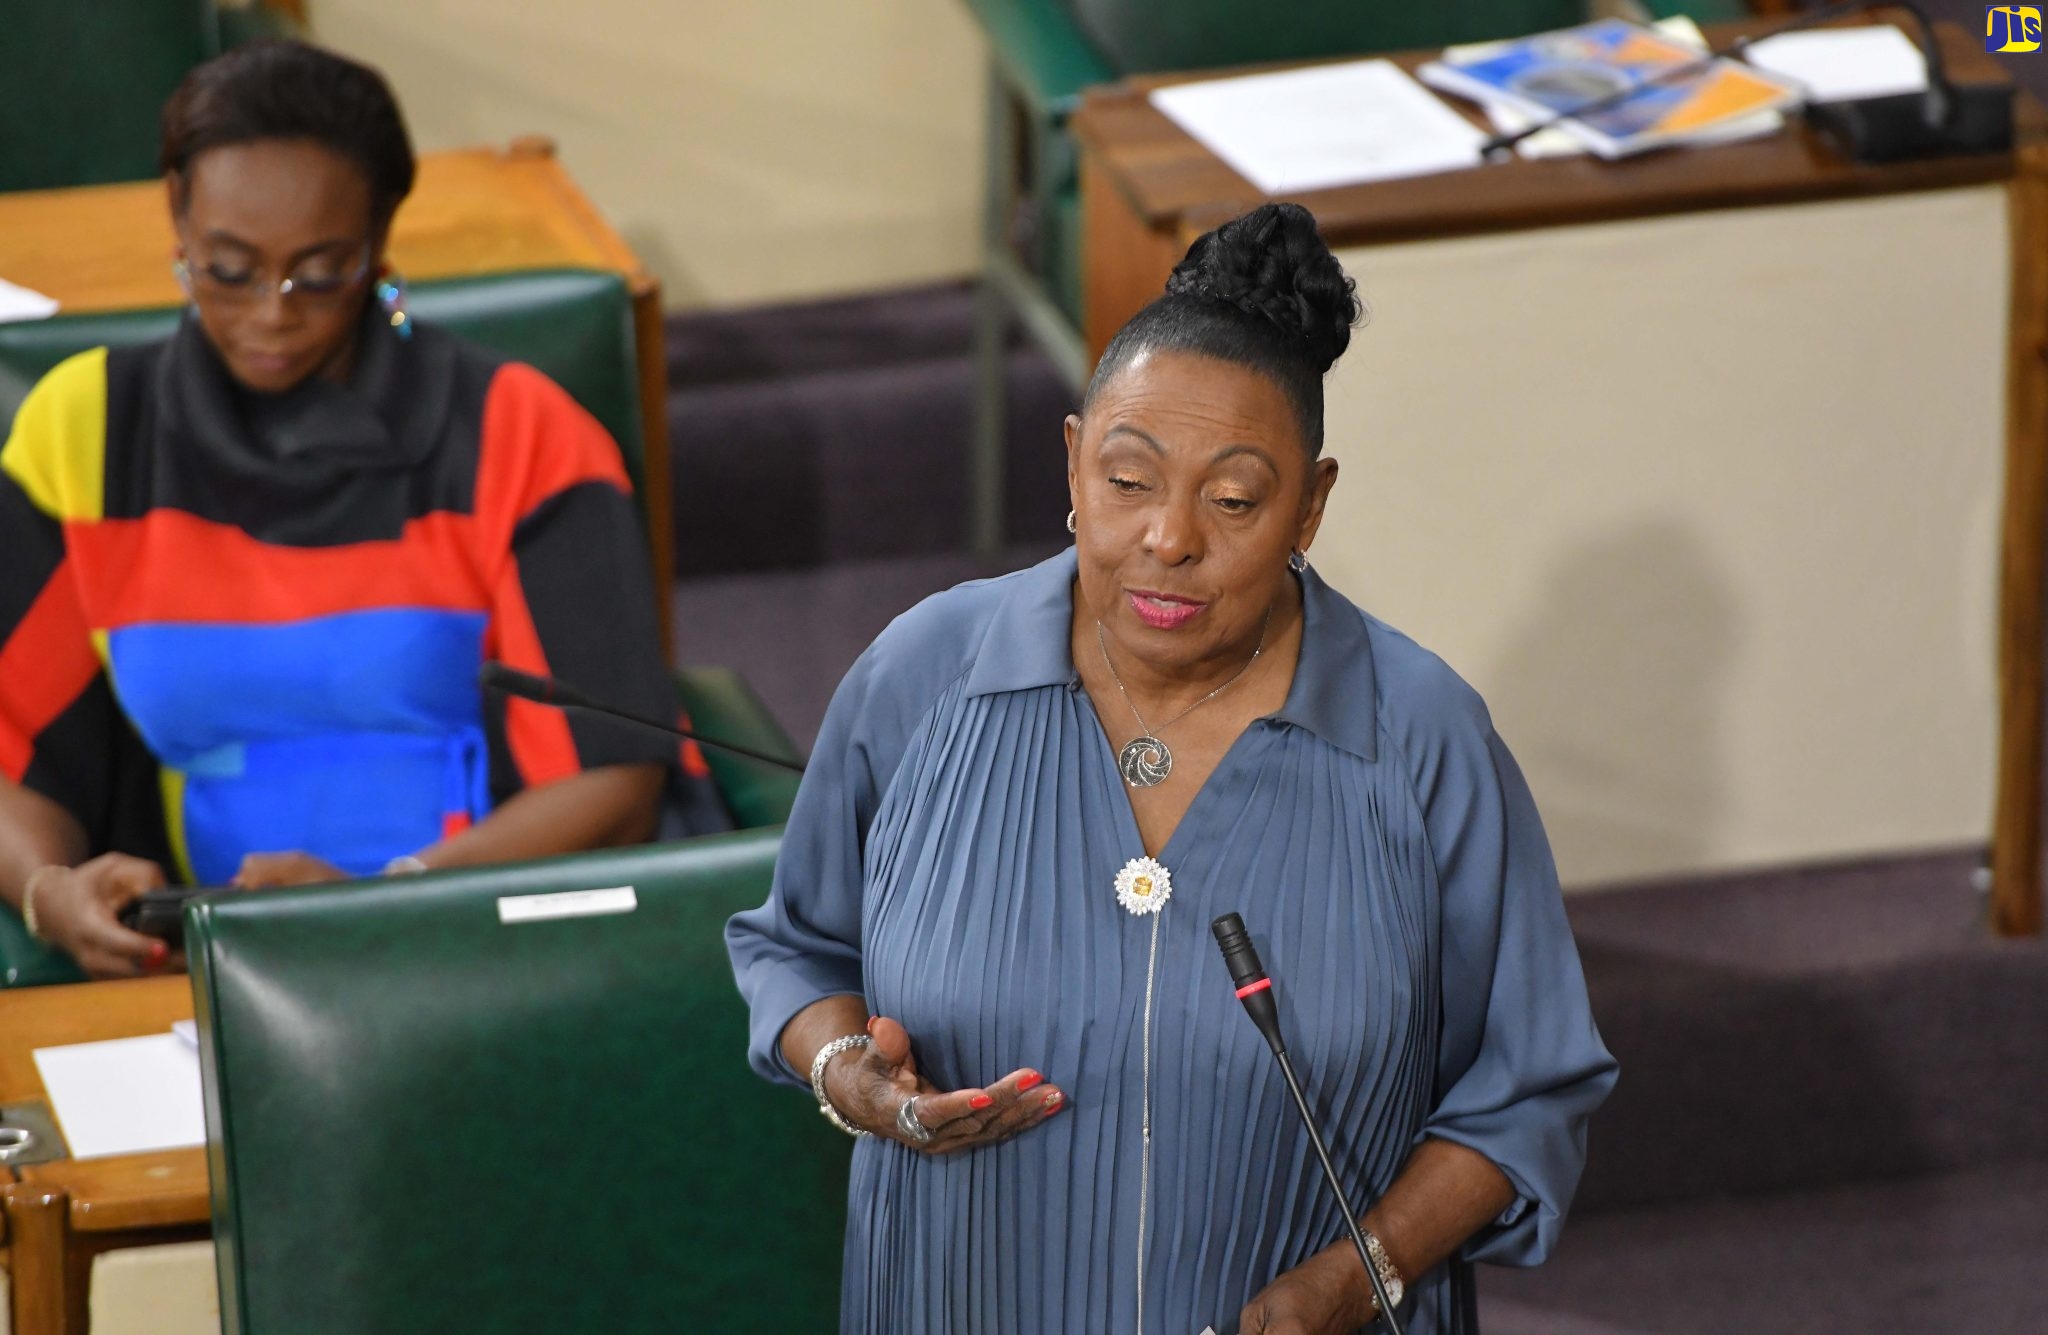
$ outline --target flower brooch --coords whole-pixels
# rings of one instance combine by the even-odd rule
[[[1167,867],[1148,856],[1131,859],[1116,876],[1115,889],[1118,902],[1123,908],[1134,915],[1154,914],[1160,912],[1172,895],[1171,877]]]

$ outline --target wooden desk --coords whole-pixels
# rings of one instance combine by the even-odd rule
[[[389,252],[392,265],[411,282],[529,269],[592,267],[623,274],[633,301],[645,460],[643,497],[657,590],[666,590],[673,574],[673,536],[669,521],[669,458],[666,366],[660,285],[582,193],[557,159],[551,141],[539,137],[517,140],[504,150],[485,148],[440,152],[420,157],[416,187],[394,220]],[[185,300],[170,271],[174,242],[163,185],[154,181],[60,190],[0,194],[0,276],[55,298],[66,315],[175,306]],[[669,599],[656,599],[666,637]]]
[[[60,1161],[17,1168],[4,1188],[14,1335],[71,1335],[85,1330],[90,1269],[94,1255],[117,1248],[206,1236],[210,1206],[204,1149],[192,1148],[146,1154]],[[0,991],[0,1105],[47,1101],[32,1055],[37,1048],[167,1032],[172,1022],[194,1016],[188,977],[180,976]]]
[[[2006,233],[1991,242],[1990,273],[1975,275],[1965,303],[1973,318],[1958,330],[1978,357],[1969,392],[1937,382],[1929,388],[1979,404],[2003,390],[2003,404],[1992,402],[1985,422],[1972,417],[1965,431],[1971,467],[2003,471],[2003,498],[1982,506],[1988,524],[1993,507],[2003,504],[1997,555],[1989,535],[1965,521],[1945,536],[1970,542],[1972,567],[1949,601],[1973,599],[1978,553],[1987,579],[1995,562],[1999,570],[1993,918],[2001,931],[2037,933],[2041,923],[2044,532],[2044,507],[2048,507],[2048,225],[2048,117],[2035,101],[2020,98],[2018,151],[1869,168],[1848,162],[1798,122],[1770,138],[1711,149],[1672,151],[1614,163],[1588,158],[1518,161],[1440,175],[1319,191],[1293,197],[1315,213],[1327,237],[1366,292],[1372,277],[1386,277],[1408,304],[1391,312],[1422,331],[1402,336],[1384,328],[1367,328],[1330,379],[1331,449],[1341,453],[1349,433],[1385,456],[1385,435],[1407,433],[1391,450],[1395,458],[1440,469],[1443,487],[1413,486],[1396,501],[1360,500],[1356,469],[1380,466],[1349,461],[1317,548],[1352,546],[1349,564],[1337,573],[1368,606],[1376,605],[1374,580],[1429,582],[1429,535],[1419,532],[1406,548],[1376,538],[1360,539],[1346,530],[1426,525],[1400,508],[1429,516],[1441,551],[1447,534],[1497,521],[1514,522],[1516,497],[1491,491],[1483,473],[1503,461],[1523,469],[1530,449],[1546,450],[1551,471],[1584,469],[1581,492],[1633,484],[1637,477],[1615,482],[1614,473],[1683,470],[1696,453],[1737,455],[1725,435],[1687,438],[1682,431],[1646,430],[1633,452],[1607,440],[1597,456],[1571,454],[1564,420],[1620,378],[1633,383],[1658,372],[1678,394],[1665,404],[1669,420],[1714,413],[1731,431],[1769,431],[1771,421],[1729,410],[1771,367],[1756,349],[1782,337],[1784,360],[1796,361],[1813,329],[1794,320],[1786,329],[1761,323],[1746,335],[1724,336],[1731,349],[1724,363],[1743,367],[1742,377],[1716,382],[1714,358],[1694,363],[1627,362],[1629,336],[1653,344],[1680,317],[1737,322],[1710,297],[1686,310],[1656,310],[1653,300],[1616,298],[1615,306],[1666,320],[1623,332],[1576,315],[1567,305],[1577,294],[1567,285],[1557,306],[1513,305],[1527,291],[1504,285],[1503,309],[1474,312],[1462,324],[1430,306],[1447,291],[1470,300],[1475,286],[1441,281],[1463,259],[1505,273],[1534,254],[1547,264],[1568,253],[1580,266],[1557,269],[1589,282],[1625,271],[1636,284],[1659,284],[1691,253],[1719,253],[1703,242],[1758,221],[1804,228],[1808,249],[1771,268],[1768,239],[1749,241],[1757,258],[1748,276],[1755,284],[1806,282],[1821,267],[1809,258],[1827,243],[1830,225],[1848,250],[1871,245],[1857,225],[1866,218],[1887,226],[1902,214],[1912,214],[1901,235],[1939,231],[1927,213],[1953,201],[1982,235],[1987,217]],[[1085,335],[1097,355],[1121,324],[1162,290],[1166,274],[1196,236],[1263,200],[1258,191],[1149,104],[1147,92],[1172,78],[1144,78],[1092,92],[1071,123],[1081,148]],[[1619,538],[1582,544],[1581,559],[1562,559],[1515,602],[1499,589],[1517,577],[1516,559],[1539,560],[1570,545],[1553,531],[1553,552],[1516,550],[1495,531],[1497,575],[1480,574],[1436,588],[1437,604],[1494,596],[1496,620],[1513,619],[1532,603],[1548,614],[1543,597],[1573,583],[1582,592],[1597,581],[1642,552],[1659,550],[1656,542],[1631,542],[1627,534],[1665,525],[1658,538],[1677,572],[1693,576],[1673,593],[1707,605],[1725,594],[1728,583],[1715,558],[1741,549],[1735,541],[1699,543],[1683,522],[1670,520],[1671,488],[1667,487],[1628,516],[1619,510],[1600,518]],[[1538,629],[1510,629],[1506,634],[1472,632],[1453,665],[1485,678],[1489,654],[1496,660],[1491,679],[1476,681],[1491,700],[1504,681],[1549,678],[1569,690],[1582,664],[1554,640],[1543,642]],[[1536,786],[1549,818],[1554,793],[1578,780],[1584,797],[1605,784],[1609,798],[1628,788],[1627,765],[1656,763],[1621,739],[1606,754],[1556,738],[1547,756],[1549,786]],[[1879,362],[1884,342],[1869,333],[1870,312],[1859,313],[1867,327],[1843,332],[1834,363],[1862,375],[1810,393],[1889,393],[1910,407],[1911,394],[1897,382],[1917,368]],[[1649,676],[1668,663],[1679,668],[1732,650],[1750,628],[1739,607],[1716,620],[1697,618],[1691,638],[1677,637],[1667,658],[1646,663]],[[1800,523],[1797,505],[1784,505],[1774,519],[1787,571],[1831,570],[1837,589],[1863,575],[1849,550],[1801,552],[1784,527]],[[1960,80],[2004,80],[2005,72],[1977,39],[1950,26],[1942,34],[1951,73]],[[1880,416],[1867,438],[1876,447],[1890,434],[1919,448],[1907,466],[1928,469],[1928,459],[1955,445],[1942,438],[1938,414],[1887,434]],[[1435,465],[1414,437],[1428,433],[1439,452],[1475,443],[1458,433],[1474,414],[1496,413],[1483,425],[1500,433],[1485,455]],[[1875,276],[1902,283],[1903,301],[1922,295],[1898,276],[1935,272],[1934,256],[1907,250],[1887,255],[1880,249]],[[1530,416],[1550,419],[1529,434],[1480,401],[1513,390],[1527,391]],[[1707,787],[1714,782],[1716,738],[1729,732],[1728,719],[1703,716],[1693,730]],[[1683,837],[1673,833],[1692,794],[1680,790],[1667,801],[1666,870],[1681,870]],[[1657,602],[1658,583],[1646,574],[1621,591],[1635,598],[1646,621],[1669,612]],[[1515,336],[1552,320],[1579,342],[1574,349],[1544,348],[1540,327],[1515,342]],[[1875,316],[1911,333],[1919,312],[1907,305],[1887,311],[1880,303]],[[1364,384],[1360,356],[1393,362],[1396,371]],[[1741,520],[1756,529],[1759,514],[1780,498],[1769,481],[1756,488],[1763,501]],[[1686,706],[1674,688],[1662,700],[1645,691],[1645,713]],[[1775,606],[1768,610],[1781,641],[1801,628],[1784,626],[1797,615]],[[1836,736],[1860,727],[1883,730],[1891,719],[1841,720]],[[1412,479],[1389,472],[1370,475],[1367,483],[1394,490]],[[1798,658],[1786,655],[1769,665],[1782,688]],[[1438,340],[1423,355],[1401,350],[1400,337]],[[1400,619],[1429,621],[1432,604],[1412,601]],[[1520,374],[1529,358],[1551,357],[1546,377]],[[1949,665],[1948,676],[1976,688],[1968,661]],[[1911,517],[1911,493],[1925,478],[1895,484],[1906,496],[1897,513]],[[1628,622],[1617,612],[1597,629],[1627,637]],[[1722,25],[1710,34],[1717,43],[1758,24]],[[1727,861],[1770,860],[1769,850],[1752,847]],[[1536,717],[1544,705],[1524,691],[1523,718]],[[1612,247],[1636,269],[1602,267]],[[1930,634],[1952,637],[1980,622],[1958,627],[1939,623]],[[1974,496],[1951,506],[1975,519],[1979,507]],[[1395,56],[1410,71],[1434,53]],[[1850,764],[1852,769],[1905,761],[1874,760],[1866,753]],[[1546,475],[1534,469],[1517,476],[1521,484],[1541,483]],[[1710,691],[1712,669],[1701,666],[1700,696]],[[1917,707],[1901,688],[1896,704],[1901,712]],[[1796,457],[1801,441],[1794,439],[1775,458]],[[1956,291],[1945,275],[1922,286]],[[1427,625],[1408,625],[1429,643],[1434,634]],[[1599,421],[1588,413],[1587,427],[1628,430]],[[1811,478],[1796,478],[1793,482],[1827,495]],[[1950,682],[1929,683],[1929,695],[1940,695]],[[1971,730],[1974,721],[1964,718],[1950,732]],[[1937,340],[1946,332],[1928,329],[1920,337]],[[1888,845],[1869,841],[1861,851],[1879,851]],[[1899,634],[1923,629],[1909,619]],[[1602,364],[1605,353],[1619,354],[1617,363]],[[1461,361],[1459,376],[1443,364]],[[1801,421],[1810,427],[1818,408]],[[1566,494],[1566,506],[1583,499]]]

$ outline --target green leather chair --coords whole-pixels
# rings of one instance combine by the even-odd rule
[[[622,278],[610,272],[566,270],[511,273],[414,286],[408,300],[413,313],[544,369],[600,420],[619,443],[636,487],[641,483],[644,448],[630,299]],[[0,437],[34,382],[64,358],[91,347],[127,345],[169,335],[179,318],[176,308],[0,324]],[[692,668],[676,680],[681,703],[701,732],[798,760],[793,745],[751,691],[728,669]],[[780,825],[794,796],[795,776],[707,748],[705,754],[737,827]],[[69,959],[30,940],[15,912],[0,905],[0,986],[29,986],[78,980]],[[641,488],[642,503],[666,505],[667,497],[651,497]]]
[[[1448,0],[1426,4],[1360,0],[1302,0],[1278,5],[1247,0],[1177,0],[1168,6],[1145,0],[965,0],[988,41],[991,69],[986,130],[982,279],[976,317],[977,394],[972,452],[974,545],[984,556],[1001,548],[1005,348],[1011,320],[1021,323],[1077,396],[1092,370],[1081,333],[1082,306],[1077,155],[1065,125],[1088,88],[1137,73],[1207,69],[1273,61],[1423,48],[1519,35],[1572,25],[1587,20],[1590,0]],[[1687,14],[1704,22],[1747,14],[1743,0],[1645,0],[1646,17]]]
[[[408,293],[408,309],[422,320],[437,323],[489,347],[535,365],[564,386],[615,437],[637,488],[644,464],[644,435],[636,378],[636,353],[630,296],[620,275],[603,270],[540,270],[415,284]],[[170,336],[180,315],[173,307],[0,324],[0,423],[9,422],[35,381],[66,357],[96,346],[124,346]]]
[[[759,1082],[744,1059],[748,1020],[723,950],[724,919],[766,898],[780,831],[762,830],[656,847],[346,886],[213,897],[188,909],[224,1335],[403,1335],[407,1332],[804,1332],[836,1330],[849,1142],[814,1114],[805,1095]],[[630,886],[638,903],[630,912],[505,924],[499,912],[507,897]]]
[[[262,4],[226,5],[207,0],[10,0],[0,16],[0,191],[52,188],[148,178],[157,175],[160,108],[191,67],[251,37],[287,33],[290,25]]]

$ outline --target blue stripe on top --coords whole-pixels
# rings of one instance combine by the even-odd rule
[[[1534,803],[1475,695],[1435,658],[1361,613],[1312,574],[1304,576],[1304,645],[1286,706],[1247,729],[1201,791],[1160,857],[1173,874],[1173,897],[1160,918],[1144,1335],[1235,1329],[1239,1308],[1271,1279],[1343,1235],[1268,1051],[1235,1000],[1207,924],[1221,912],[1241,912],[1276,980],[1290,1044],[1323,1116],[1340,1169],[1359,1201],[1386,1189],[1422,1135],[1468,1143],[1505,1169],[1521,1199],[1450,1264],[1412,1282],[1408,1329],[1418,1334],[1473,1330],[1470,1259],[1532,1264],[1550,1249],[1583,1161],[1584,1120],[1613,1082],[1613,1063],[1598,1040]],[[888,1142],[859,1143],[850,1195],[842,1330],[866,1335],[1133,1330],[1136,1306],[1143,997],[1151,923],[1117,907],[1114,872],[1144,849],[1111,750],[1068,657],[1073,553],[1026,572],[942,594],[897,621],[857,664],[835,698],[786,837],[772,896],[728,928],[737,976],[754,1012],[753,1061],[767,1075],[793,1080],[775,1045],[790,1015],[826,994],[854,991],[910,1029],[922,1073],[942,1088],[977,1085],[1032,1065],[1069,1094],[1070,1108],[1016,1140],[961,1155],[928,1158]]]
[[[182,825],[193,874],[201,884],[220,884],[233,875],[248,852],[305,850],[354,875],[374,874],[392,859],[438,842],[447,819],[478,820],[489,812],[488,752],[476,679],[486,619],[483,613],[392,607],[275,624],[147,623],[121,628],[109,634],[110,675],[124,710],[161,763],[184,774]]]

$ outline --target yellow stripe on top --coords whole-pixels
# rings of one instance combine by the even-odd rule
[[[38,508],[59,521],[102,519],[104,512],[104,480],[107,399],[106,348],[98,348],[69,357],[41,379],[23,402],[0,457],[0,469],[20,485]]]
[[[181,883],[189,885],[198,884],[192,868],[185,828],[185,795],[186,777],[184,773],[167,765],[159,765],[159,784],[165,820],[165,829],[175,865],[175,877]]]

